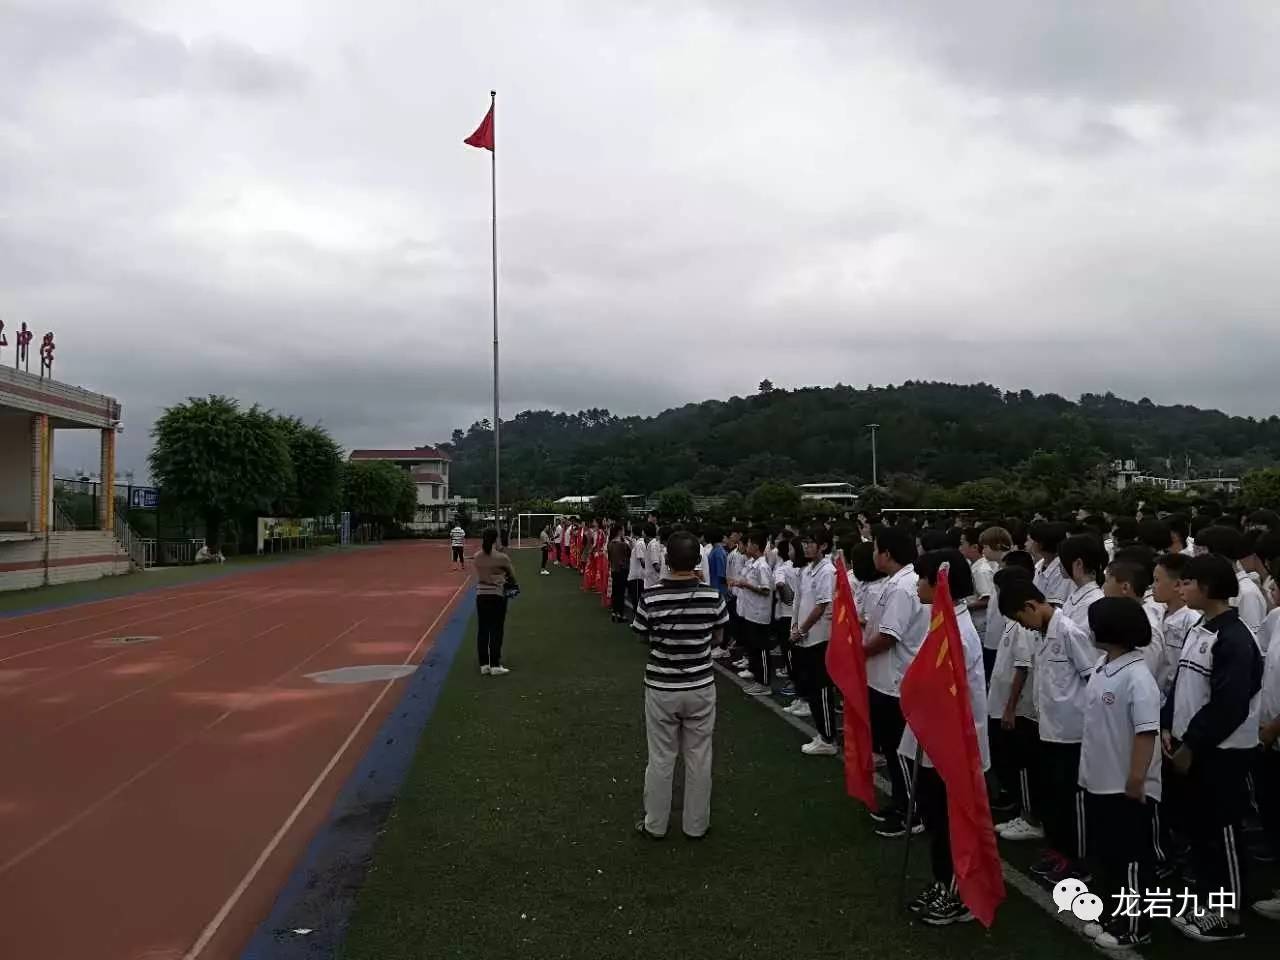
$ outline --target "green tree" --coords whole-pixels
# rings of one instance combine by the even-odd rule
[[[415,515],[417,504],[417,489],[408,473],[387,461],[352,461],[343,465],[343,506],[362,521],[376,521],[384,524],[410,522]]]
[[[775,481],[766,481],[755,488],[748,499],[748,507],[752,518],[758,522],[767,521],[783,521],[795,519],[799,514],[801,507],[801,497],[797,489],[792,485]]]
[[[1265,468],[1247,472],[1241,479],[1241,499],[1246,506],[1252,509],[1267,508],[1280,510],[1280,468]]]
[[[736,521],[746,521],[748,513],[746,499],[742,494],[735,490],[731,490],[724,495],[719,510],[720,518],[727,522]]]
[[[610,486],[601,490],[593,499],[591,503],[591,511],[597,518],[623,519],[627,516],[628,508],[621,488],[614,486]]]
[[[167,497],[202,517],[207,539],[211,546],[219,546],[223,521],[251,512],[267,510],[294,486],[289,447],[276,417],[255,405],[245,412],[233,398],[213,394],[206,398],[194,398],[166,409],[152,428],[153,447],[149,457],[151,473]]]
[[[337,444],[322,426],[306,426],[297,417],[281,417],[278,421],[287,443],[293,468],[294,484],[285,499],[288,514],[301,517],[330,516],[337,511],[342,498],[342,466],[341,451]]]
[[[678,520],[690,518],[694,512],[694,502],[691,493],[683,487],[675,486],[660,491],[657,495],[657,514],[665,520]]]

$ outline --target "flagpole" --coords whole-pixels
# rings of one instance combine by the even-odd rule
[[[908,790],[908,800],[905,824],[905,833],[902,868],[899,889],[899,904],[907,904],[907,883],[911,837],[918,809],[916,802],[919,774],[923,757],[923,746],[917,743],[914,759],[910,786]]]
[[[493,347],[493,396],[494,412],[493,429],[494,437],[495,527],[499,534],[499,543],[501,543],[500,494],[500,407],[499,362],[498,300],[497,251],[496,182],[496,91],[491,90],[491,113],[493,120],[493,147],[491,151],[491,225],[492,247],[491,253],[492,275]]]

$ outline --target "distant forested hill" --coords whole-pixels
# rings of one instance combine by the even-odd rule
[[[1280,418],[1235,418],[1216,411],[1087,394],[1074,402],[1053,394],[1002,391],[992,386],[920,382],[862,390],[844,386],[778,390],[765,381],[756,395],[686,405],[649,418],[616,416],[606,409],[591,409],[572,414],[528,410],[503,423],[503,500],[508,502],[593,493],[614,484],[628,493],[646,494],[678,484],[697,494],[747,493],[763,480],[871,482],[871,443],[866,424],[879,422],[878,456],[880,484],[950,486],[991,477],[1046,489],[1057,495],[1074,487],[1097,486],[1110,460],[1131,459],[1153,474],[1182,477],[1189,456],[1192,476],[1233,475],[1280,462]],[[487,420],[456,431],[445,447],[454,458],[451,485],[458,494],[492,497],[492,432]]]

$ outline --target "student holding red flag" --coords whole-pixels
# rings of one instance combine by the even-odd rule
[[[990,765],[985,710],[973,706],[985,704],[986,693],[982,642],[964,602],[973,590],[971,568],[958,549],[927,552],[915,562],[921,603],[932,604],[928,633],[901,683],[901,705],[907,724],[898,753],[912,761],[921,750],[915,800],[931,837],[931,858],[935,883],[908,906],[923,921],[936,927],[976,919],[989,927],[1005,892],[984,776]]]
[[[846,787],[849,795],[861,800],[873,813],[877,808],[874,786],[874,770],[866,664],[862,630],[852,589],[842,554],[836,553],[831,633],[826,653],[827,673],[842,693],[844,704],[844,754]]]

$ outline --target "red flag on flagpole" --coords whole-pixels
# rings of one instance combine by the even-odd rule
[[[874,786],[874,766],[865,653],[861,625],[842,555],[837,554],[830,640],[826,654],[826,665],[829,676],[840,690],[844,700],[844,754],[846,787],[849,795],[861,800],[871,811],[878,809]]]
[[[986,788],[966,673],[965,655],[945,567],[939,571],[928,635],[902,679],[899,701],[906,720],[946,787],[951,852],[959,896],[981,923],[990,927],[998,905],[1006,896]]]
[[[472,135],[464,140],[465,144],[475,147],[495,151],[494,108],[491,106],[481,123]]]

